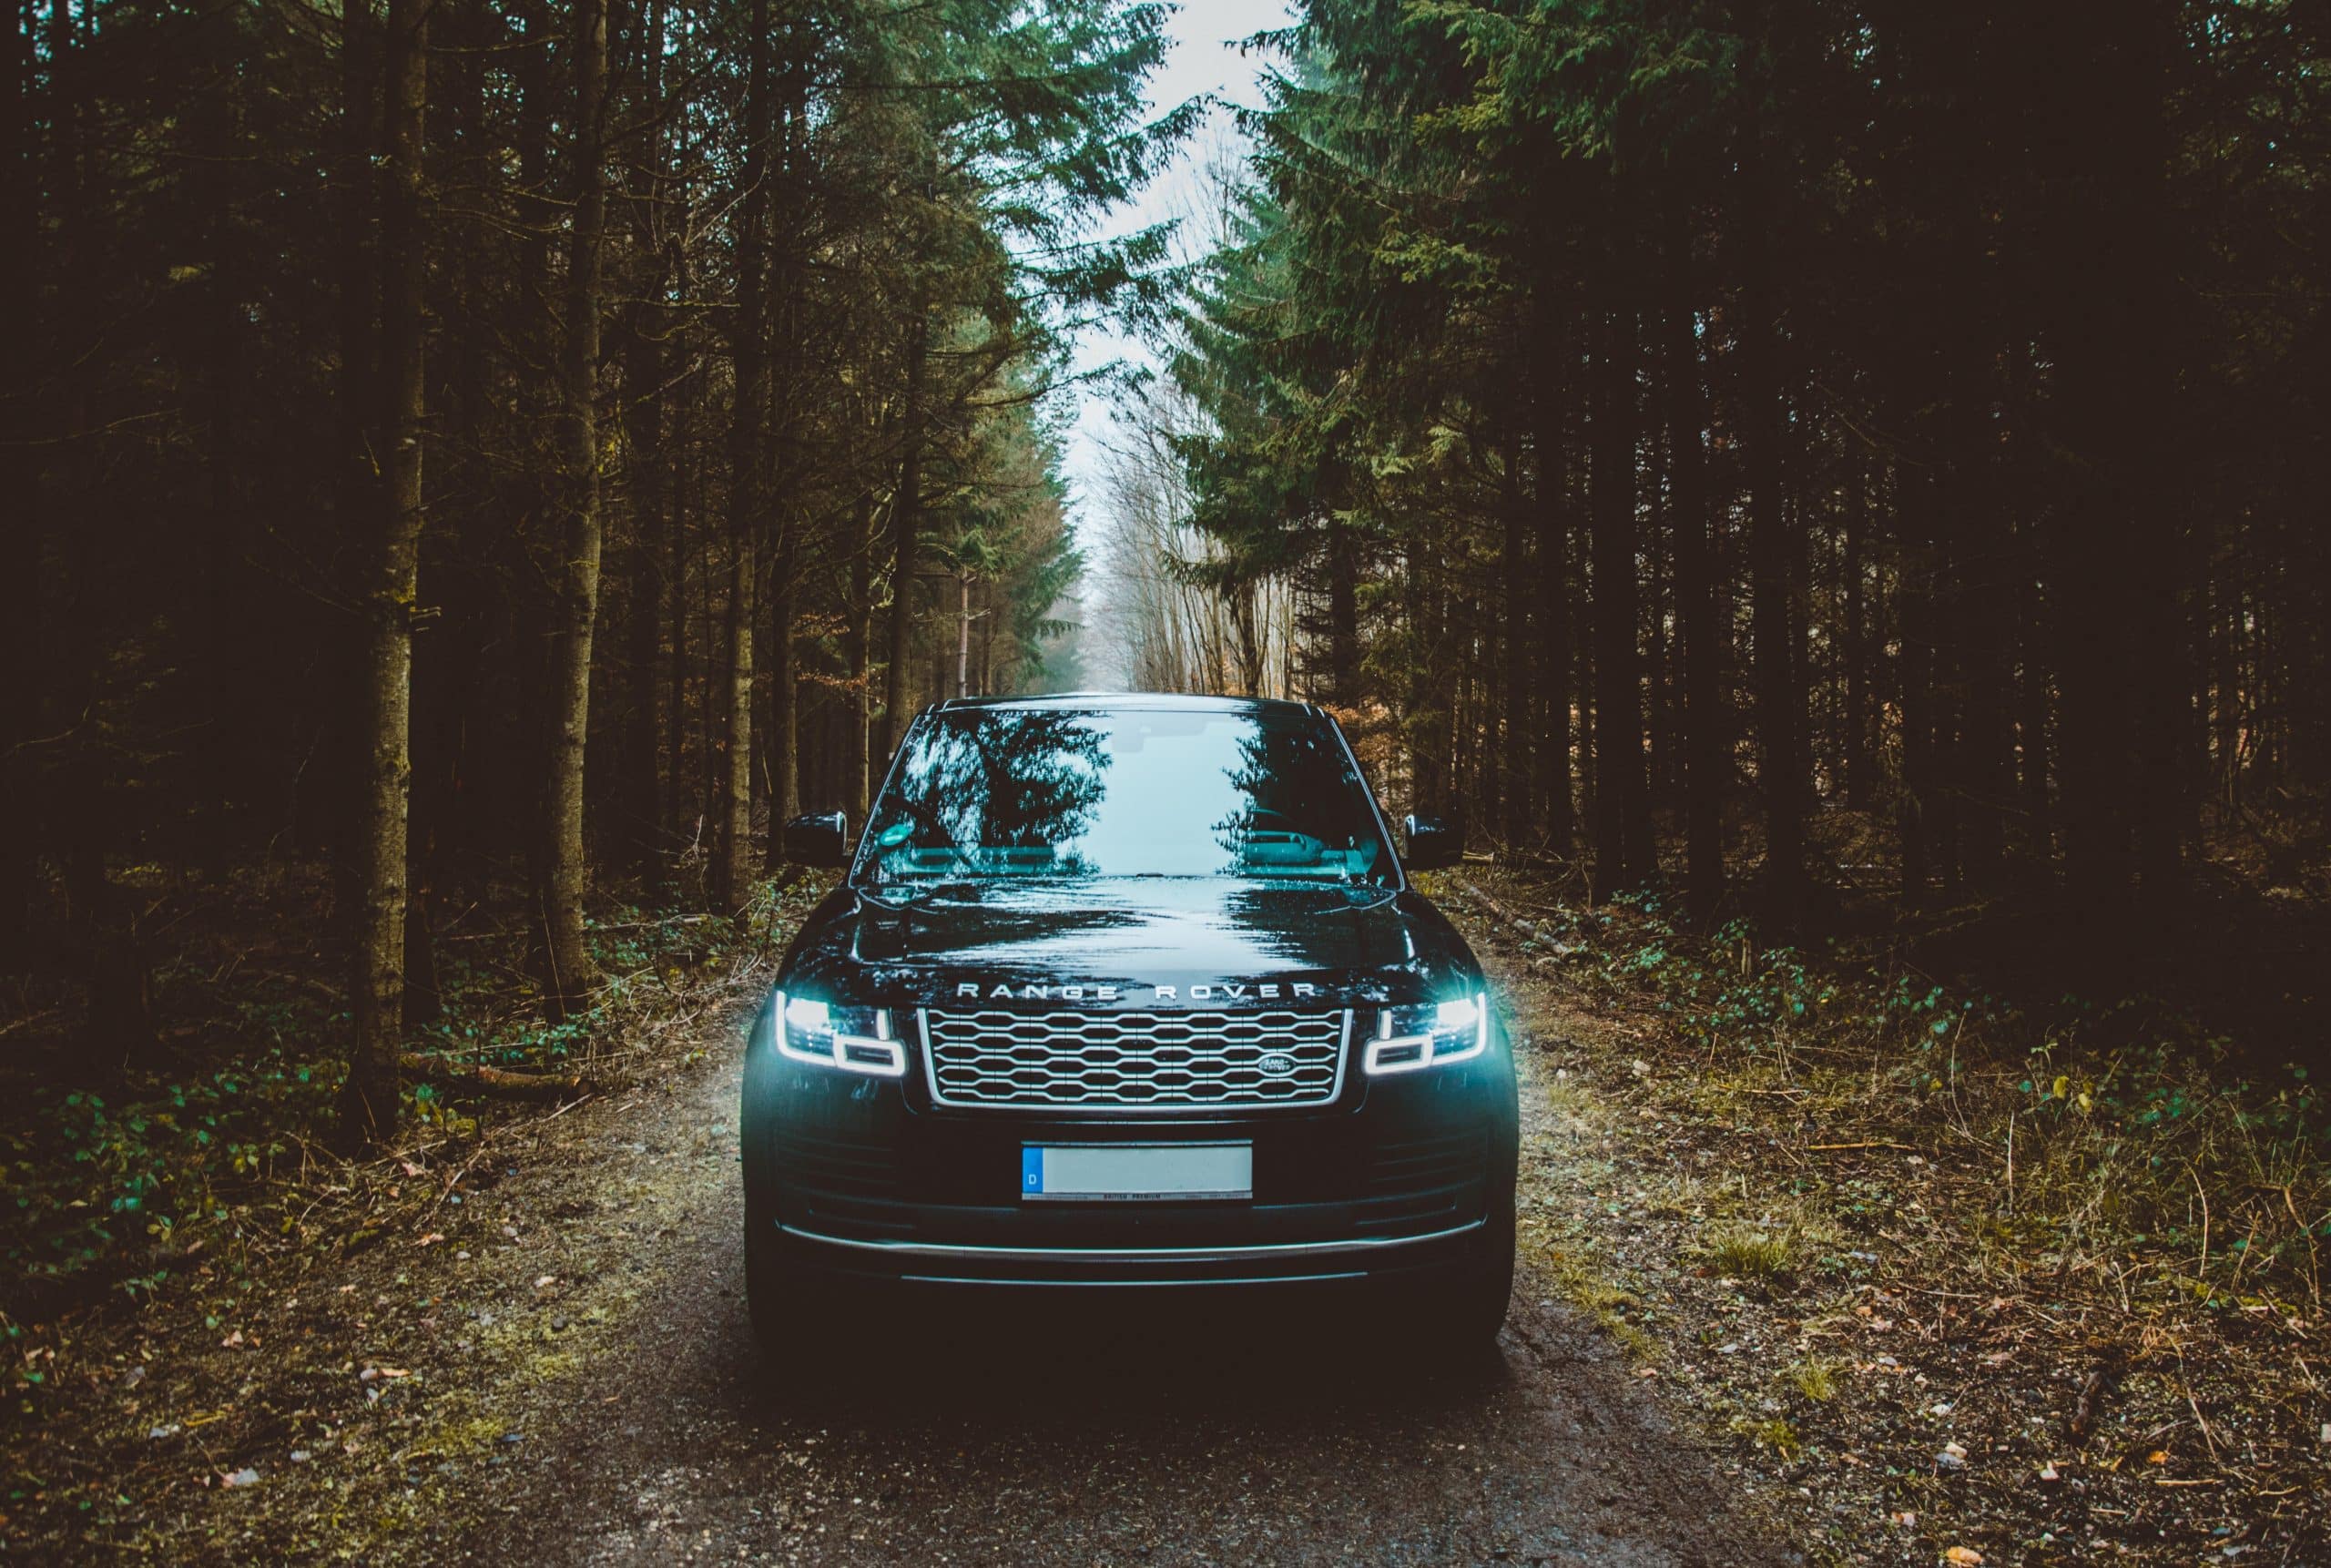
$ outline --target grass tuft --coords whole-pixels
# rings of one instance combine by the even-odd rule
[[[1768,1283],[1789,1273],[1795,1250],[1789,1237],[1764,1230],[1732,1228],[1719,1233],[1708,1245],[1708,1265],[1722,1275],[1747,1281]]]
[[[1817,1403],[1825,1403],[1836,1397],[1838,1390],[1836,1375],[1829,1363],[1816,1358],[1807,1358],[1790,1368],[1786,1374],[1786,1381],[1801,1397]]]

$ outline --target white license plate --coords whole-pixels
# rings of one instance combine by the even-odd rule
[[[1248,1143],[1206,1144],[1180,1143],[1155,1145],[1023,1145],[1022,1196],[1030,1201],[1244,1199],[1252,1197],[1252,1148]]]

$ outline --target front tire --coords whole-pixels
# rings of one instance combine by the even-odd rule
[[[748,1307],[754,1336],[765,1358],[773,1364],[783,1365],[809,1343],[816,1311],[817,1287],[787,1256],[774,1219],[748,1198],[744,1238]]]
[[[1468,1347],[1485,1351],[1493,1346],[1508,1314],[1515,1271],[1516,1226],[1512,1190],[1507,1187],[1493,1198],[1474,1258],[1459,1283],[1455,1311],[1455,1339]]]

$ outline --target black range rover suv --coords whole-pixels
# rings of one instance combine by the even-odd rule
[[[741,1127],[749,1302],[758,1337],[780,1355],[822,1342],[834,1287],[1354,1285],[1412,1289],[1420,1340],[1485,1342],[1503,1320],[1512,1272],[1518,1114],[1514,1070],[1477,961],[1443,916],[1409,883],[1341,730],[1318,708],[1287,701],[1091,695],[945,702],[920,714],[905,736],[852,856],[840,813],[789,823],[788,854],[849,871],[804,923],[751,1030],[743,1076]],[[1453,862],[1457,837],[1429,818],[1406,824],[1410,868]]]

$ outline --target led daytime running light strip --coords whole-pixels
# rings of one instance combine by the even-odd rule
[[[876,1077],[901,1078],[906,1074],[904,1045],[892,1037],[889,1009],[874,1009],[876,1035],[868,1036],[832,1031],[830,1046],[825,1050],[809,1049],[793,1044],[794,1010],[801,1012],[799,1025],[804,1031],[825,1028],[830,1023],[831,1011],[828,1003],[804,998],[789,999],[780,992],[773,997],[773,1039],[779,1054],[795,1061]]]
[[[1381,1010],[1378,1036],[1368,1043],[1363,1063],[1366,1074],[1379,1077],[1472,1058],[1486,1051],[1488,1021],[1485,993],[1439,1005],[1435,1023],[1449,1022],[1449,1029],[1405,1035],[1392,1035],[1394,1008]]]

